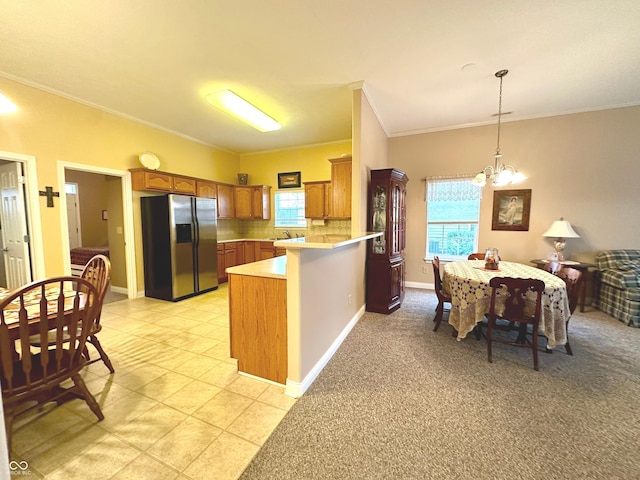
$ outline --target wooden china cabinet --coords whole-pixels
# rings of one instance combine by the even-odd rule
[[[388,314],[398,309],[401,305],[404,295],[405,268],[404,261],[404,251],[406,239],[406,184],[408,180],[406,174],[396,169],[371,170],[371,175],[368,196],[368,231],[383,232],[383,236],[368,240],[367,267],[366,311]]]

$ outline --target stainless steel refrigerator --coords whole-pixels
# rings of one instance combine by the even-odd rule
[[[218,288],[217,259],[217,209],[215,199],[211,199],[170,194],[164,196],[142,197],[141,202],[145,293],[147,297],[176,301]]]

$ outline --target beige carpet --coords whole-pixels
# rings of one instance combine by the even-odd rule
[[[242,479],[576,479],[640,479],[640,412],[640,330],[626,326],[596,310],[574,314],[569,332],[575,356],[565,355],[563,347],[551,354],[541,354],[539,373],[532,369],[531,351],[500,345],[494,348],[494,364],[486,362],[486,342],[470,337],[459,343],[451,335],[451,327],[444,323],[438,333],[432,332],[436,294],[430,291],[409,289],[402,308],[390,316],[366,313],[304,396],[299,399],[242,475]]]

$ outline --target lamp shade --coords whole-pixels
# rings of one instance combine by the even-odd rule
[[[569,222],[561,218],[560,220],[554,221],[550,228],[543,234],[544,237],[567,238],[580,238],[580,236],[574,231]]]

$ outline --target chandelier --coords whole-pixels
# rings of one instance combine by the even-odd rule
[[[494,74],[500,79],[499,102],[497,132],[497,142],[494,165],[487,165],[472,180],[472,184],[484,187],[488,181],[495,187],[518,183],[528,178],[518,171],[514,166],[501,163],[502,156],[500,152],[500,133],[502,109],[502,89],[503,77],[507,75],[508,70],[500,70]]]

